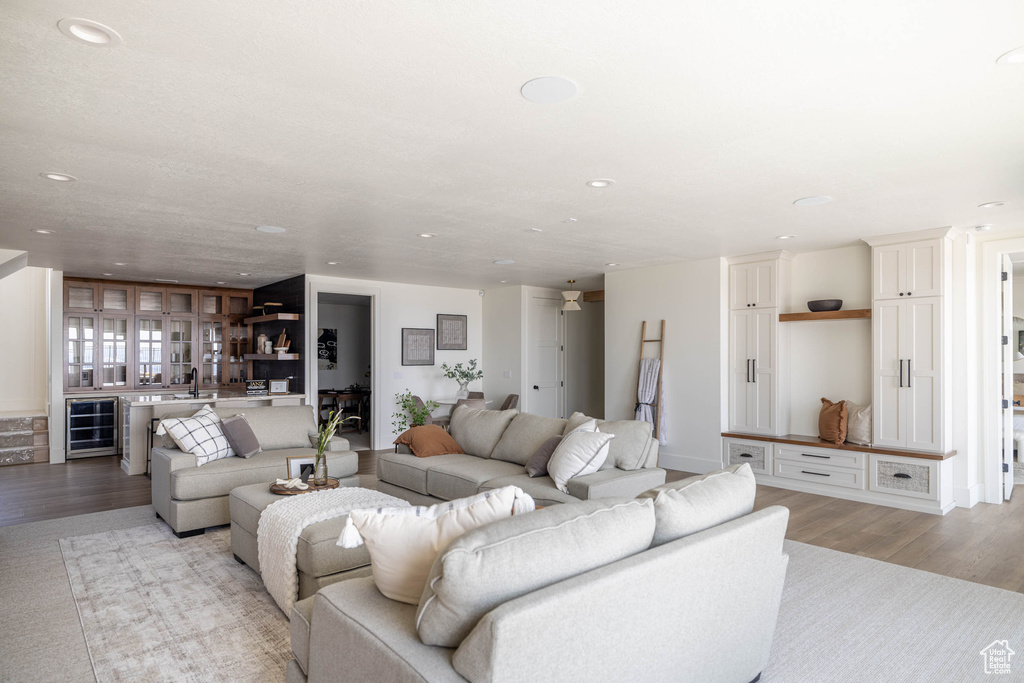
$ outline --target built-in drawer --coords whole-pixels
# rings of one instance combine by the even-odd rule
[[[863,469],[858,470],[816,463],[812,463],[789,460],[776,459],[774,463],[774,476],[817,484],[863,490],[865,486],[864,478],[865,474]]]
[[[771,474],[771,452],[772,444],[768,442],[754,441],[744,441],[728,438],[723,439],[724,461],[725,467],[746,463],[750,465],[753,472],[763,474]]]
[[[874,491],[932,500],[938,500],[938,461],[926,460],[893,456],[872,455],[870,470],[870,489]]]
[[[832,449],[810,448],[802,448],[797,446],[777,444],[775,448],[775,460],[779,459],[806,463],[813,466],[819,466],[824,465],[832,467],[840,467],[864,470],[866,463],[866,455],[862,453]]]

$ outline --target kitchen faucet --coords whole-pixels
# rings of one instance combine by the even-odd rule
[[[191,371],[190,388],[189,394],[198,399],[199,394],[198,375],[197,369],[194,366]],[[192,388],[193,381],[195,384],[194,388]]]

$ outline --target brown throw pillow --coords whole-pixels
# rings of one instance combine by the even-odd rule
[[[262,450],[257,438],[252,429],[243,415],[238,415],[233,417],[222,419],[221,426],[224,434],[235,455],[244,458],[249,458]]]
[[[837,444],[841,444],[846,440],[848,413],[845,400],[834,403],[825,398],[821,398],[822,406],[819,416],[819,439]]]
[[[562,436],[553,436],[544,442],[534,453],[526,463],[525,468],[528,475],[532,478],[546,475],[548,463],[554,451],[562,440]]]
[[[427,457],[444,454],[461,454],[465,452],[450,434],[438,425],[423,425],[410,428],[396,439],[394,443],[407,445],[416,457]]]

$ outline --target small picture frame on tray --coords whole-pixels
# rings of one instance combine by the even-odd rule
[[[310,475],[314,472],[315,456],[291,456],[286,458],[287,466],[287,479],[300,478],[304,484],[306,483]]]

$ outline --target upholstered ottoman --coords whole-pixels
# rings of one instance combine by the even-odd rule
[[[364,545],[349,550],[336,545],[347,517],[343,516],[308,525],[300,535],[296,551],[296,562],[299,580],[299,600],[314,595],[320,588],[344,579],[370,575],[370,557]],[[260,573],[257,540],[258,523],[263,510],[284,497],[269,492],[269,483],[237,487],[230,492],[229,501],[231,524],[231,548],[235,558]],[[357,476],[340,479],[341,486],[357,487],[360,483]]]

